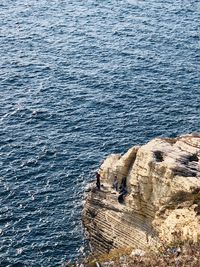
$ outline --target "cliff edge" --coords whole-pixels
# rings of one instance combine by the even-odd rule
[[[144,145],[130,148],[124,155],[114,154],[107,157],[101,166],[99,170],[101,177],[101,189],[99,190],[93,185],[87,195],[82,218],[93,251],[100,253],[109,252],[112,248],[129,247],[144,249],[157,247],[163,244],[167,244],[189,240],[196,242],[200,239],[200,134],[195,134],[191,135],[186,135],[175,138],[156,138]],[[126,176],[126,193],[123,198],[123,203],[119,203],[119,193],[113,187],[113,183],[115,175],[120,185]]]

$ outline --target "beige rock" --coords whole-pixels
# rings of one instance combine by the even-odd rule
[[[190,239],[196,242],[200,237],[200,164],[199,160],[200,156],[200,135],[196,134],[194,135],[187,135],[172,139],[157,138],[140,147],[134,147],[130,149],[123,155],[111,155],[101,164],[100,172],[104,186],[100,192],[93,190],[88,194],[83,213],[83,222],[87,230],[92,247],[101,252],[106,252],[113,248],[128,246],[132,246],[136,248],[145,249],[151,246],[186,240]],[[118,203],[118,193],[114,192],[112,188],[113,179],[116,174],[120,184],[122,177],[127,177],[127,184],[128,194],[123,205]]]

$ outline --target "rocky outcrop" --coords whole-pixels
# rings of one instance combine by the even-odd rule
[[[113,248],[128,246],[144,249],[162,244],[167,244],[179,241],[190,240],[196,241],[200,239],[200,135],[194,134],[192,135],[187,135],[172,139],[157,138],[140,147],[133,147],[125,155],[110,155],[102,164],[99,171],[101,175],[101,190],[98,192],[93,184],[91,191],[87,195],[86,201],[83,212],[83,223],[86,229],[92,248],[97,252],[107,252]],[[123,205],[118,202],[118,193],[111,187],[115,176],[116,175],[120,183],[124,176],[127,180],[127,187],[128,195],[125,197]]]

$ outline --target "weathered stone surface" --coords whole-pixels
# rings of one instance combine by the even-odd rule
[[[94,250],[100,252],[107,252],[112,248],[127,246],[132,246],[136,248],[144,249],[164,242],[164,244],[189,239],[196,241],[200,239],[200,164],[199,160],[200,156],[200,135],[196,134],[194,135],[187,135],[172,139],[157,138],[140,147],[132,147],[125,155],[110,155],[103,163],[100,168],[101,180],[103,185],[101,191],[92,190],[87,196],[86,202],[83,213],[83,222],[88,233],[90,242]],[[113,178],[116,174],[120,182],[123,176],[127,177],[127,185],[128,193],[123,204],[118,203],[118,193],[112,189]]]

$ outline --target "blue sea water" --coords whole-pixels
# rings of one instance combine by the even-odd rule
[[[0,5],[0,266],[60,266],[68,258],[76,259],[82,255],[82,248],[85,244],[81,218],[84,188],[104,157],[112,152],[123,153],[132,145],[144,143],[156,136],[166,136],[170,137],[200,130],[200,14],[200,2],[196,0],[179,0],[175,1],[163,0],[88,0],[84,1],[76,0],[1,0]]]

